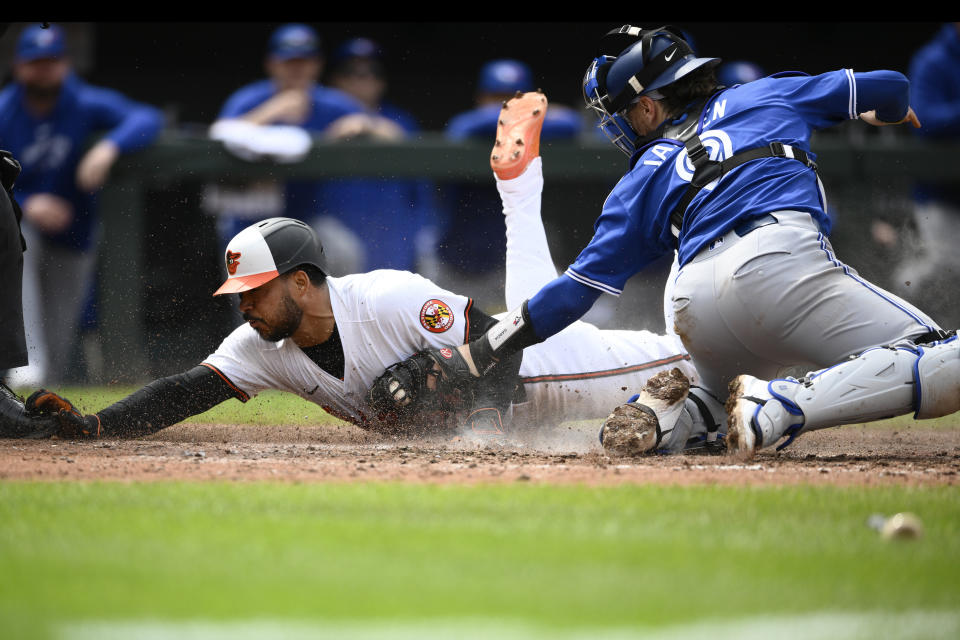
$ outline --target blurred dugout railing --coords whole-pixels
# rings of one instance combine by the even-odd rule
[[[385,144],[362,141],[317,144],[307,159],[297,164],[243,161],[226,152],[219,142],[170,133],[149,149],[120,160],[100,197],[102,227],[98,297],[98,316],[103,376],[90,382],[136,382],[175,372],[204,359],[239,320],[223,301],[209,296],[222,280],[222,250],[215,233],[215,224],[200,206],[201,185],[273,179],[351,176],[426,178],[438,182],[475,182],[495,188],[488,162],[489,144],[450,144],[438,133],[400,144]],[[882,272],[893,258],[869,247],[869,223],[874,217],[906,223],[910,216],[910,186],[915,179],[960,183],[960,145],[930,144],[905,136],[824,134],[813,145],[830,203],[837,215],[833,241],[839,256],[882,284]],[[555,259],[559,264],[569,263],[588,240],[605,196],[627,168],[624,155],[607,143],[565,143],[543,144],[545,183],[543,212]],[[661,281],[639,287],[650,295],[636,306],[636,320],[656,331],[662,330],[661,298],[653,297],[662,287]]]

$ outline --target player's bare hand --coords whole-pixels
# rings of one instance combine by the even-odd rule
[[[307,91],[299,89],[288,89],[278,93],[262,104],[245,115],[241,119],[261,125],[281,123],[295,125],[303,124],[307,120],[312,104],[311,97]]]
[[[119,149],[113,141],[103,140],[98,143],[87,152],[79,163],[76,174],[76,181],[81,190],[88,192],[93,192],[103,186],[115,161],[119,155]]]
[[[53,234],[65,230],[73,221],[74,213],[72,204],[65,199],[50,193],[38,193],[27,198],[22,207],[24,218],[42,232]]]
[[[394,122],[381,116],[358,113],[343,116],[332,122],[324,132],[324,136],[331,139],[346,139],[355,137],[366,136],[382,140],[390,141],[403,139],[406,135],[405,131]]]
[[[915,128],[920,128],[921,124],[911,106],[904,118],[895,122],[887,122],[879,120],[876,114],[876,109],[860,114],[859,118],[868,124],[875,126],[882,126],[895,125],[909,123]]]
[[[871,223],[871,235],[875,243],[890,249],[895,248],[898,242],[899,235],[895,227],[888,223],[878,219],[874,219]]]

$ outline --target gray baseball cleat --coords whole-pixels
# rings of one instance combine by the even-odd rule
[[[664,438],[670,434],[679,419],[689,392],[690,382],[678,368],[656,374],[649,379],[639,395],[617,408],[603,421],[600,432],[600,441],[604,449],[611,454],[635,456],[655,452]]]

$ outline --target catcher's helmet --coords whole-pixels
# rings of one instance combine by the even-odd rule
[[[264,220],[251,225],[236,235],[227,245],[225,256],[228,278],[213,295],[243,292],[257,287],[303,264],[313,265],[326,275],[328,270],[322,245],[316,234],[307,224],[295,219],[278,217]]]
[[[533,90],[533,76],[529,67],[520,61],[507,59],[489,61],[482,67],[478,79],[478,92],[485,93],[504,94],[518,92],[527,92]]]
[[[655,29],[645,29],[626,25],[605,35],[605,44],[632,42],[616,56],[602,55],[594,59],[588,67],[583,80],[583,96],[587,107],[596,112],[600,121],[599,126],[615,145],[628,155],[634,154],[637,135],[622,113],[640,96],[662,99],[659,89],[675,82],[695,70],[707,65],[714,66],[720,63],[720,58],[697,58],[680,32],[668,26]]]

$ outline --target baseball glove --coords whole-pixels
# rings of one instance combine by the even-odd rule
[[[84,415],[68,400],[53,392],[43,389],[39,389],[28,397],[25,403],[25,414],[32,417],[50,416],[55,417],[59,426],[54,433],[50,434],[65,439],[77,439],[96,438],[100,436],[101,427],[99,417],[95,415]]]
[[[457,415],[469,409],[473,403],[472,386],[477,379],[471,374],[465,361],[455,349],[442,348],[421,351],[400,362],[393,364],[375,380],[368,394],[369,403],[376,413],[380,422],[419,431],[444,430],[456,424]]]

